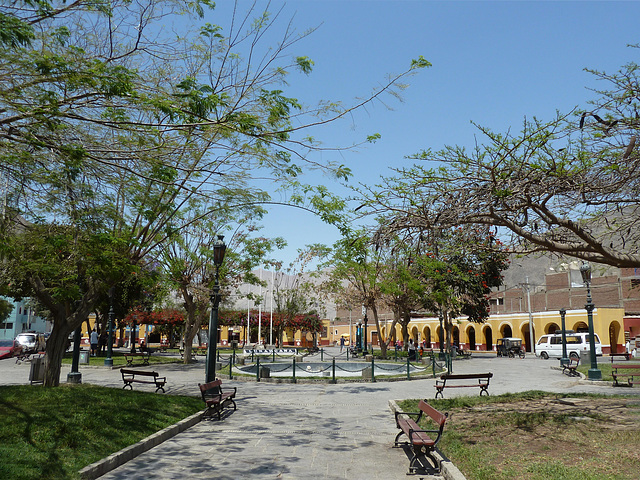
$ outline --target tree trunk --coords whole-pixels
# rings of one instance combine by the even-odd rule
[[[445,330],[446,336],[445,343],[446,351],[450,351],[452,342],[452,333],[453,325],[451,321],[450,314],[449,310],[444,310],[443,315],[443,321],[445,326]]]
[[[387,355],[387,351],[390,340],[390,337],[387,331],[386,339],[382,340],[379,318],[375,302],[373,302],[368,306],[372,311],[374,318],[375,323],[378,333],[378,338],[381,351],[381,357],[386,360]],[[395,325],[395,322],[392,324]]]
[[[45,358],[45,370],[44,385],[47,387],[55,387],[59,385],[60,381],[61,367],[62,359],[66,350],[67,340],[71,330],[63,328],[55,328],[55,325],[47,342]]]

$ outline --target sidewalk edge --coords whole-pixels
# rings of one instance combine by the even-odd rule
[[[177,423],[155,433],[137,443],[123,449],[85,467],[79,471],[80,478],[84,480],[93,480],[126,463],[134,458],[200,422],[205,411],[201,411]]]

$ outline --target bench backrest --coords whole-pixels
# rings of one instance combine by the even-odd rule
[[[222,391],[221,388],[221,382],[220,378],[213,381],[203,384],[199,384],[199,386],[203,400],[206,400],[207,395],[220,395]]]
[[[487,379],[492,378],[493,374],[490,372],[486,373],[464,374],[452,374],[446,373],[440,376],[443,379],[476,379],[485,378]]]
[[[623,364],[612,364],[612,369],[635,369],[640,370],[640,363],[627,363]]]
[[[421,400],[419,403],[419,408],[422,412],[430,417],[440,428],[442,430],[447,419],[447,415],[440,412],[427,403],[426,400]]]
[[[127,374],[132,375],[147,376],[151,376],[156,377],[160,374],[157,372],[141,371],[137,370],[121,369],[120,370],[123,375]]]

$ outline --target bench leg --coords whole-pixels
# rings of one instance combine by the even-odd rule
[[[482,394],[485,393],[486,393],[486,396],[489,396],[488,387],[488,385],[484,385],[486,386],[481,386],[480,396],[484,395]]]
[[[408,443],[406,442],[401,443],[400,444],[399,439],[404,433],[405,432],[401,430],[396,436],[394,442],[394,446],[396,447]]]
[[[416,462],[421,456],[430,460],[433,465],[435,472],[433,473],[439,473],[440,471],[436,458],[432,455],[432,450],[429,449],[425,450],[424,447],[413,447],[414,454],[410,461],[409,470],[408,474],[416,474],[417,468],[415,465]]]
[[[123,388],[123,389],[127,389],[125,388],[129,387],[131,391],[133,389],[132,385],[133,384],[129,382],[125,382],[125,384]]]
[[[163,385],[157,385],[157,389],[156,387],[155,393],[156,393],[160,390],[163,392],[161,393],[165,393],[165,391],[163,387]]]
[[[438,397],[439,394],[442,399],[443,397],[443,391],[444,387],[436,387],[437,389],[436,396],[435,394],[435,399],[439,398]]]

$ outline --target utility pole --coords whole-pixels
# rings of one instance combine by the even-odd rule
[[[531,304],[530,293],[530,289],[529,280],[526,276],[526,286],[528,306],[529,320],[529,332],[531,349],[531,353],[534,353],[534,342],[533,321]]]

